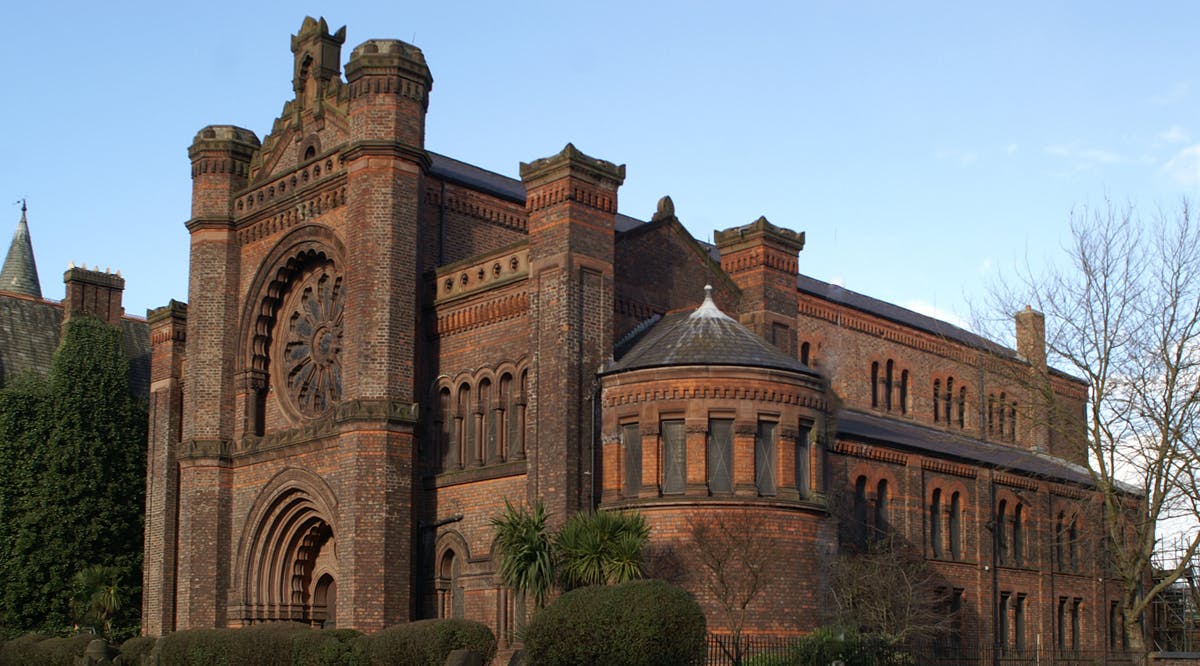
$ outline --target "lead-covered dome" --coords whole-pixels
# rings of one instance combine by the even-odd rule
[[[627,343],[623,353],[618,344],[619,359],[606,370],[604,374],[659,367],[696,365],[705,366],[741,366],[783,370],[812,375],[817,374],[798,360],[783,353],[746,327],[721,311],[711,299],[711,286],[706,286],[706,295],[703,303],[695,311],[668,314],[646,332]]]

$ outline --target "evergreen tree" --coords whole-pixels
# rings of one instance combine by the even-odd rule
[[[61,633],[82,619],[72,612],[73,583],[78,573],[92,566],[112,567],[115,572],[116,588],[129,597],[117,605],[123,610],[111,621],[116,635],[128,633],[137,623],[141,561],[147,413],[128,395],[127,362],[120,344],[120,330],[97,320],[75,315],[68,321],[47,382],[26,379],[0,391],[0,448],[6,468],[0,474],[0,574],[5,582],[0,598],[0,625],[10,632],[37,631]]]

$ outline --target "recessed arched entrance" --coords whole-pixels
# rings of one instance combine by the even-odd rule
[[[272,491],[264,493],[249,517],[241,548],[244,567],[241,572],[242,602],[236,609],[233,619],[245,624],[284,620],[310,623],[318,627],[335,626],[337,619],[337,589],[338,571],[337,544],[328,506],[319,493],[310,493],[298,483],[281,483]]]

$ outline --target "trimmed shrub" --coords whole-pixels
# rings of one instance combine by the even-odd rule
[[[127,640],[121,644],[120,649],[121,660],[124,665],[129,666],[141,666],[146,663],[149,658],[158,639],[152,636],[136,636]]]
[[[361,633],[353,630],[339,630],[311,631],[295,635],[291,647],[292,663],[296,666],[370,666],[370,661],[366,651],[366,645]]]
[[[90,634],[80,634],[69,638],[53,637],[49,638],[34,633],[4,643],[0,650],[0,666],[73,666],[76,659],[84,655],[89,642],[97,637]]]
[[[706,623],[702,610],[686,592],[679,588],[658,580],[643,580],[608,586],[586,587],[566,593],[548,607],[535,613],[525,633],[524,642],[529,663],[541,666],[566,666],[578,664],[603,664],[615,666],[651,666],[661,664],[691,665],[703,663],[706,655]]]
[[[457,649],[472,649],[482,654],[486,663],[495,655],[496,639],[487,626],[477,622],[459,619],[433,619],[392,626],[366,638],[372,666],[442,666],[450,652]]]
[[[231,656],[231,642],[228,637],[233,631],[224,629],[194,629],[173,632],[161,638],[151,654],[158,659],[159,666],[234,666]]]

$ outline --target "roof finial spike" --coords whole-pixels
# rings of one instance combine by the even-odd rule
[[[705,300],[711,302],[712,300],[712,288],[711,284],[707,284],[704,286],[705,294]]]

